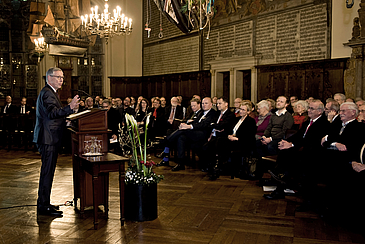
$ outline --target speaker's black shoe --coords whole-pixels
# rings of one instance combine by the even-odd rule
[[[56,217],[63,217],[63,211],[60,211],[55,209],[51,206],[46,206],[48,207],[38,207],[37,210],[38,215],[44,215]]]
[[[172,172],[173,171],[185,170],[185,166],[180,164],[178,164],[172,168]]]
[[[58,210],[59,210],[59,206],[57,205],[51,205],[53,204],[50,205],[53,209]]]

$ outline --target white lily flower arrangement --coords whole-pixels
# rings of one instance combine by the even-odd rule
[[[141,144],[140,134],[137,122],[134,117],[128,114],[125,114],[127,130],[129,136],[131,140],[132,154],[128,169],[125,176],[125,183],[127,184],[148,185],[156,183],[163,179],[163,175],[158,175],[154,173],[152,169],[155,164],[152,160],[147,161],[147,130],[150,120],[150,115],[147,116],[146,121],[144,125],[144,145]]]

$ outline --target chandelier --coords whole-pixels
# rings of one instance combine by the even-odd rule
[[[113,16],[109,11],[109,5],[107,4],[108,0],[105,0],[105,6],[104,10],[100,15],[98,12],[98,5],[91,9],[91,14],[81,16],[82,26],[93,35],[98,35],[102,38],[105,38],[107,44],[108,42],[108,38],[117,35],[129,35],[132,31],[132,19],[128,17],[121,13],[121,9],[118,5],[117,8],[113,10]]]
[[[46,43],[44,38],[40,32],[40,34],[39,36],[34,38],[33,41],[33,42],[35,46],[34,51],[38,59],[38,64],[41,61],[44,55],[47,51],[48,47],[47,43]]]
[[[47,45],[45,41],[44,37],[40,36],[39,38],[35,39],[34,38],[35,50],[37,53],[44,53],[46,51],[47,47]]]

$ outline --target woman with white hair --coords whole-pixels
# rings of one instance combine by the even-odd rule
[[[303,122],[307,121],[308,119],[308,115],[307,111],[309,106],[307,101],[302,100],[298,100],[294,105],[294,110],[295,112],[293,114],[294,123],[291,129],[298,130],[302,127]]]
[[[270,118],[272,114],[270,110],[270,105],[269,101],[265,100],[261,100],[257,105],[257,109],[258,115],[255,119],[257,128],[256,139],[256,140],[261,139],[269,123]]]

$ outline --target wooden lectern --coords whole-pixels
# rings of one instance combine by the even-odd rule
[[[73,170],[74,192],[74,202],[75,210],[77,210],[79,199],[80,207],[79,209],[81,214],[84,213],[85,208],[93,206],[93,199],[92,176],[81,170],[81,162],[78,156],[84,154],[84,142],[91,140],[92,137],[97,137],[97,139],[102,141],[101,153],[108,153],[108,134],[112,132],[108,129],[107,114],[107,110],[93,109],[70,115],[68,119],[72,121],[72,127],[68,129],[71,131],[72,149]],[[98,186],[98,191],[101,193],[100,196],[107,196],[103,192],[109,187],[104,185],[109,183],[108,179],[104,179],[105,177],[109,177],[109,175],[103,175],[101,178],[102,185]],[[104,197],[101,197],[98,205],[104,205],[109,200]]]

